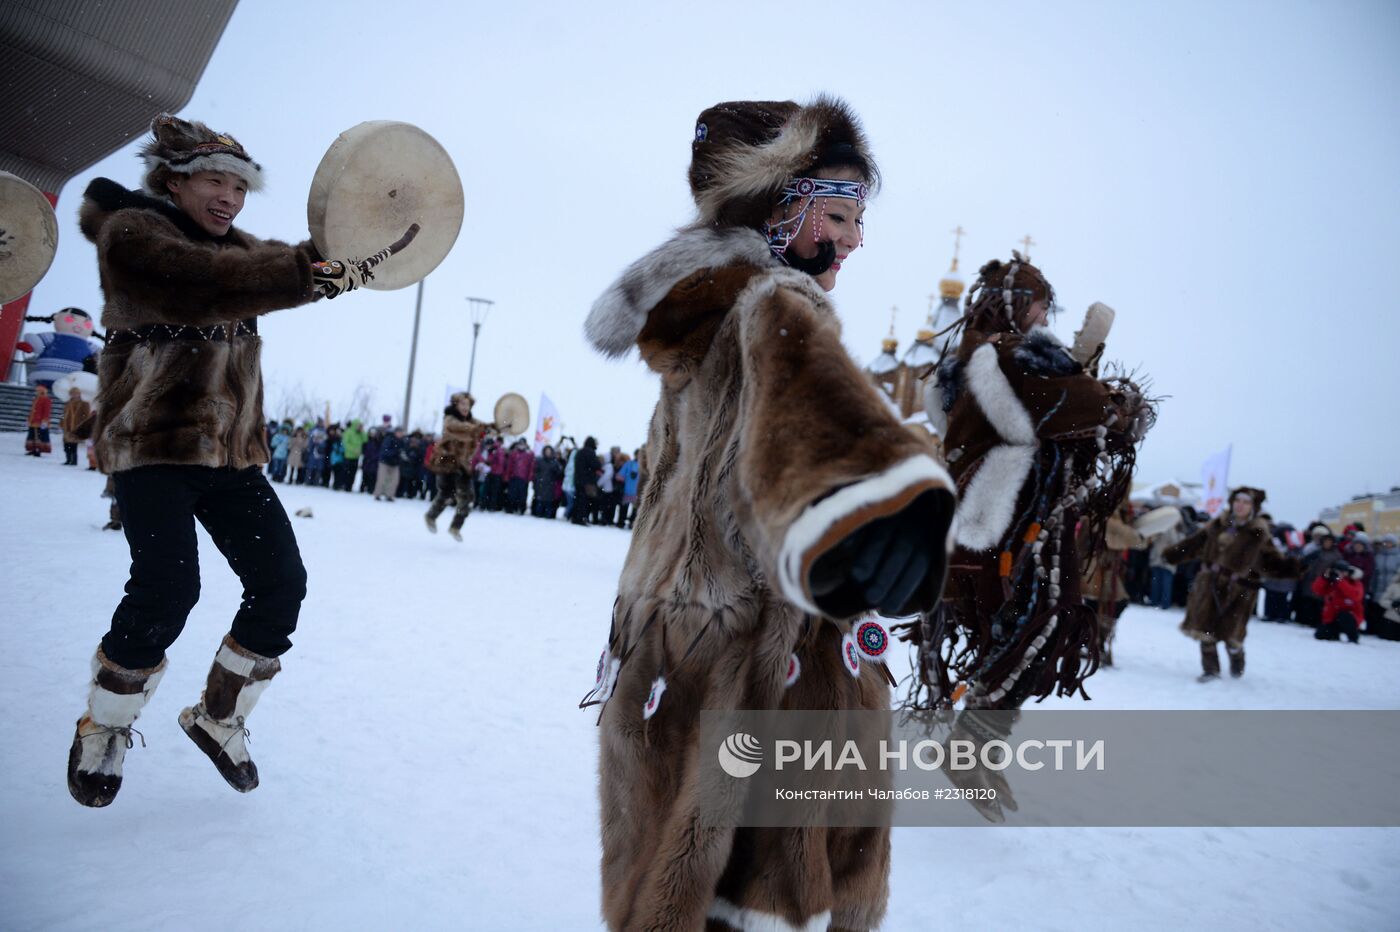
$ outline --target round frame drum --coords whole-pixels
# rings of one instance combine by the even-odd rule
[[[8,172],[0,171],[0,303],[7,303],[29,293],[42,279],[52,264],[58,243],[58,229],[54,210],[48,199],[37,187]]]
[[[377,268],[366,288],[391,291],[417,283],[433,271],[451,251],[460,230],[465,210],[461,180],[448,153],[431,135],[411,124],[393,121],[368,121],[346,131],[330,146],[316,170],[308,200],[308,225],[312,239],[324,259],[364,259],[399,239],[410,225],[417,223],[422,228],[412,244]]]

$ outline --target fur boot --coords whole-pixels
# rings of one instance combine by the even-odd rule
[[[269,682],[281,669],[280,661],[254,653],[238,645],[230,635],[226,635],[212,665],[199,703],[182,711],[179,717],[180,725],[198,747],[210,758],[226,781],[239,792],[248,792],[258,786],[257,769],[246,748],[246,721]]]
[[[1227,652],[1229,659],[1229,667],[1230,675],[1234,678],[1241,678],[1245,670],[1245,653],[1242,645],[1238,647],[1227,645]]]
[[[460,543],[463,539],[460,532],[465,522],[467,515],[465,512],[459,512],[454,517],[449,527],[449,534],[455,540]]]
[[[1198,678],[1198,682],[1206,682],[1220,678],[1221,668],[1216,642],[1212,641],[1201,641],[1200,647],[1203,672]]]
[[[134,722],[156,688],[166,668],[164,659],[154,668],[131,671],[112,662],[99,647],[93,659],[93,675],[86,713],[79,719],[69,757],[67,774],[69,790],[74,799],[85,806],[104,807],[112,802],[122,783],[122,767],[126,751],[131,747]]]

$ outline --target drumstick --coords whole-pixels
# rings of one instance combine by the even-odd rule
[[[419,223],[413,223],[399,240],[396,241],[387,248],[388,255],[392,256],[410,244],[421,229]]]
[[[367,281],[373,280],[373,269],[409,245],[421,229],[420,224],[414,223],[408,229],[405,234],[392,244],[364,260],[360,264]]]

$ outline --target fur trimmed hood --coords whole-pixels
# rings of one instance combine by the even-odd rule
[[[773,256],[762,236],[753,230],[734,228],[717,229],[692,227],[682,230],[674,237],[632,264],[593,304],[584,326],[586,338],[598,351],[610,357],[623,356],[636,343],[651,312],[682,280],[703,269],[739,265],[761,268],[782,266]]]

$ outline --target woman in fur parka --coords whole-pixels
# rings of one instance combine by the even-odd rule
[[[856,617],[873,608],[893,615],[931,608],[941,589],[954,496],[928,442],[905,430],[846,352],[829,292],[844,261],[860,244],[865,195],[877,177],[864,135],[844,104],[824,98],[806,107],[790,102],[735,102],[709,108],[697,119],[689,178],[700,217],[631,267],[594,303],[586,333],[600,352],[617,357],[635,346],[663,383],[647,441],[651,469],[590,703],[600,703],[603,914],[613,930],[866,929],[878,925],[886,907],[888,828],[709,828],[699,800],[702,760],[713,761],[716,749],[699,746],[700,711],[750,709],[889,709],[890,693],[882,667],[842,659]]]
[[[1200,681],[1218,679],[1221,671],[1217,643],[1224,641],[1229,655],[1231,677],[1242,677],[1245,666],[1244,643],[1248,621],[1256,604],[1261,578],[1295,579],[1302,570],[1297,559],[1280,554],[1271,539],[1268,522],[1259,513],[1266,493],[1258,488],[1240,487],[1231,492],[1229,507],[1194,534],[1163,553],[1164,559],[1173,564],[1198,558],[1202,565],[1190,592],[1181,632],[1201,643],[1202,670]]]

